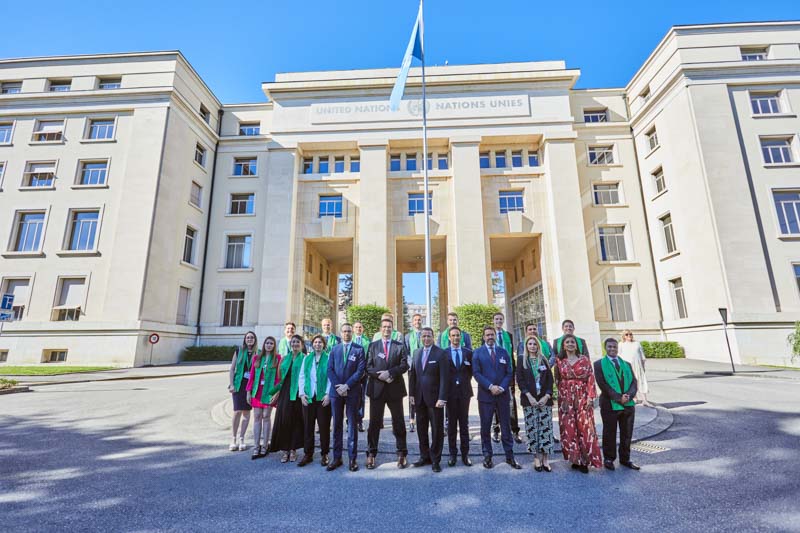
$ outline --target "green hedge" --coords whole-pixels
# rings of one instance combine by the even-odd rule
[[[218,346],[192,346],[185,348],[181,358],[181,362],[216,361],[230,361],[234,351],[239,348],[236,346],[228,345]]]
[[[13,387],[17,385],[17,381],[12,379],[0,378],[0,390],[8,389]]]
[[[466,330],[472,338],[473,349],[475,349],[481,345],[484,326],[493,326],[493,316],[500,311],[499,308],[493,305],[477,304],[465,304],[454,308],[454,312],[458,315],[459,326],[462,330]]]
[[[684,349],[676,342],[656,342],[642,341],[641,345],[646,358],[684,358],[685,354]]]
[[[349,323],[361,322],[364,328],[364,335],[371,339],[372,335],[380,329],[381,316],[385,313],[390,313],[389,309],[385,307],[372,304],[366,304],[364,305],[352,305],[346,309],[347,317]],[[395,329],[399,329],[397,322],[397,317],[395,317]]]

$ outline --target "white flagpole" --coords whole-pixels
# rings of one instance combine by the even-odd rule
[[[431,264],[431,252],[429,212],[428,207],[430,199],[429,193],[427,123],[425,71],[424,18],[424,13],[423,0],[420,0],[420,34],[422,46],[422,108],[423,152],[424,191],[425,235],[425,270],[426,304],[427,309],[426,318],[426,325],[432,328]]]

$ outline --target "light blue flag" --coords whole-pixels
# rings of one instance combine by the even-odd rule
[[[422,2],[420,2],[419,10],[405,54],[402,63],[398,77],[392,91],[390,98],[390,107],[391,111],[397,111],[404,92],[406,82],[413,56],[424,62],[423,41],[423,21]]]

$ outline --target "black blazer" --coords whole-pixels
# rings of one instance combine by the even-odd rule
[[[522,355],[517,358],[516,373],[517,383],[520,394],[520,402],[523,407],[530,407],[531,405],[526,393],[530,393],[536,400],[540,400],[544,395],[549,394],[549,398],[546,405],[553,406],[553,391],[554,383],[553,374],[550,367],[546,364],[546,370],[539,370],[540,380],[540,393],[536,394],[536,386],[534,377],[531,368],[524,368],[524,360],[525,356]],[[547,358],[543,356],[542,359],[547,361]]]
[[[429,355],[424,370],[422,363],[424,348],[420,348],[414,353],[412,366],[409,372],[409,381],[410,393],[413,397],[417,407],[424,405],[428,407],[435,407],[437,400],[447,401],[450,382],[449,377],[450,366],[447,360],[445,352],[434,344],[430,349]]]
[[[601,391],[600,399],[599,401],[601,408],[612,409],[611,400],[621,402],[621,394],[616,393],[610,386],[606,380],[603,371],[601,363],[602,359],[595,362],[593,367],[594,371],[595,380]],[[628,394],[632,400],[638,391],[638,384],[636,378],[631,369],[632,377],[632,381],[628,390],[622,392]],[[629,364],[620,358],[619,358],[620,364]],[[622,389],[622,384],[620,388]]]
[[[388,401],[401,399],[407,395],[405,382],[401,375],[409,370],[407,351],[403,343],[393,340],[389,341],[389,355],[383,353],[383,340],[379,339],[370,343],[367,353],[367,370],[368,380],[366,392],[371,399],[381,399]],[[378,379],[378,373],[387,369],[394,381],[389,383]]]
[[[449,346],[444,350],[446,358],[449,362],[449,370],[450,380],[448,400],[463,399],[471,398],[474,394],[471,381],[472,379],[472,350],[462,347],[461,350],[462,361],[460,371],[456,366],[452,359],[452,354],[451,349]]]

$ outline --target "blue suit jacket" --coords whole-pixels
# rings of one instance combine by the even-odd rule
[[[344,360],[344,344],[338,344],[333,347],[329,356],[328,367],[328,375],[331,385],[331,398],[336,394],[335,387],[341,384],[345,384],[349,387],[348,398],[351,394],[360,398],[362,385],[361,380],[365,372],[366,364],[365,352],[363,347],[357,343],[351,342],[348,357],[346,363]]]
[[[512,362],[506,350],[495,344],[495,354],[496,364],[493,366],[487,345],[484,345],[474,351],[472,357],[472,368],[473,376],[478,384],[478,401],[489,402],[499,398],[508,401],[510,385],[513,373],[512,368]],[[497,396],[492,395],[488,388],[492,385],[498,385],[504,389],[503,393]]]

